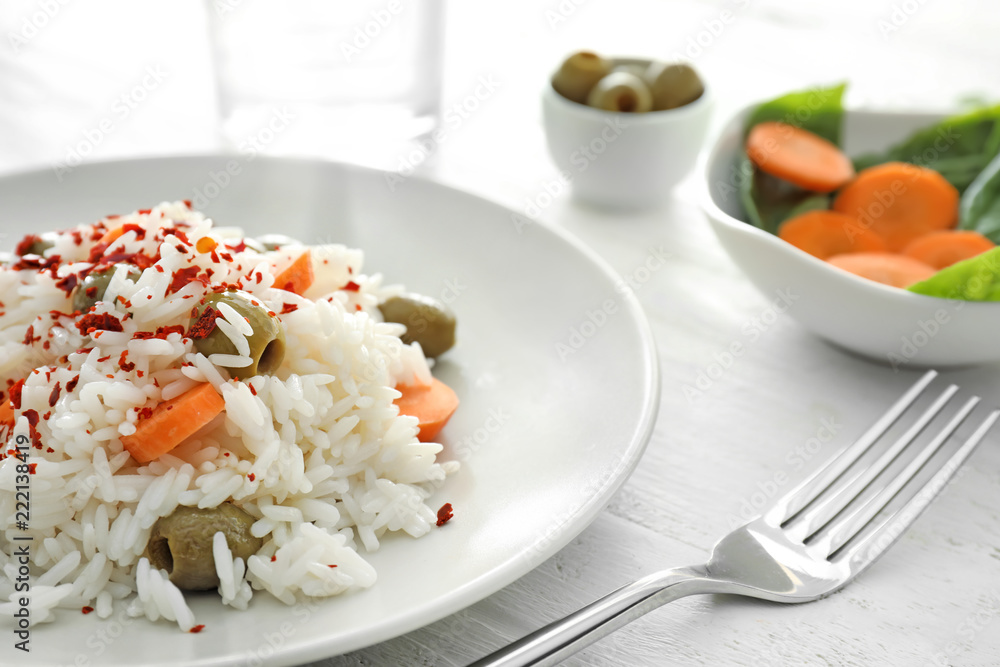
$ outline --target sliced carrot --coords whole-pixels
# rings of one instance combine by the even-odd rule
[[[910,243],[903,249],[902,254],[914,258],[938,269],[944,268],[958,262],[978,255],[995,247],[993,242],[978,232],[967,230],[945,230],[930,233],[917,238]]]
[[[394,387],[403,394],[393,402],[398,406],[400,414],[417,417],[419,426],[418,439],[422,442],[433,441],[458,407],[459,400],[456,394],[449,386],[434,377],[430,385],[398,385]]]
[[[883,240],[852,217],[828,210],[813,210],[785,221],[779,229],[779,237],[804,251],[821,259],[825,259],[838,254],[861,252],[884,252],[886,248]]]
[[[109,245],[114,241],[124,234],[125,230],[124,225],[108,230],[99,240],[97,244],[105,244]]]
[[[937,269],[915,259],[898,254],[879,252],[869,253],[851,253],[833,256],[827,260],[830,264],[859,276],[884,284],[903,288],[926,279],[937,273]]]
[[[746,152],[751,161],[762,171],[807,190],[825,193],[834,191],[849,181],[855,174],[852,162],[836,145],[816,134],[789,124],[771,121],[757,124],[751,129],[746,141]]]
[[[314,280],[314,275],[310,253],[307,249],[287,267],[276,276],[274,283],[275,287],[301,295],[311,286]]]
[[[10,399],[5,399],[0,405],[0,430],[6,429],[9,430],[14,426],[15,421],[14,410],[10,403]]]
[[[939,173],[931,169],[901,162],[890,162],[865,169],[851,182],[844,187],[832,203],[833,210],[852,216],[885,240],[888,249],[893,252],[899,252],[915,239],[928,233],[954,227],[958,219],[959,192]]]
[[[168,452],[188,438],[222,412],[225,406],[224,400],[210,383],[203,383],[174,398],[157,405],[150,415],[137,421],[135,434],[121,437],[122,444],[137,462],[146,463]]]

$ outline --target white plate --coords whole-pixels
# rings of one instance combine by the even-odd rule
[[[436,493],[431,506],[453,503],[455,519],[422,539],[390,539],[370,558],[380,577],[375,587],[357,594],[288,607],[258,591],[247,613],[223,608],[214,595],[189,596],[203,633],[183,634],[171,623],[127,619],[119,612],[109,621],[62,610],[59,621],[32,629],[30,656],[14,651],[9,629],[0,645],[0,664],[207,665],[301,664],[386,640],[458,611],[519,578],[561,548],[592,521],[636,465],[652,430],[659,389],[654,342],[639,305],[611,270],[591,252],[559,230],[525,222],[506,208],[419,178],[391,184],[381,173],[325,163],[242,157],[186,157],[101,163],[78,168],[60,181],[48,170],[0,178],[0,229],[10,235],[1,244],[8,250],[24,232],[56,228],[150,206],[167,199],[191,199],[221,224],[242,225],[249,233],[281,232],[308,242],[341,242],[364,249],[366,272],[378,271],[416,291],[451,301],[458,318],[460,341],[434,371],[460,394],[461,407],[444,432],[445,457],[463,459],[463,468]]]

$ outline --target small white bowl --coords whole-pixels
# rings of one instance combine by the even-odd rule
[[[1000,303],[953,301],[920,295],[867,280],[842,271],[747,223],[740,203],[738,161],[743,155],[743,124],[752,107],[748,107],[729,122],[707,157],[703,207],[713,229],[731,258],[768,300],[783,299],[789,315],[814,334],[842,348],[895,367],[958,366],[1000,361]],[[940,120],[943,116],[930,114],[847,111],[844,121],[844,149],[852,156],[889,147],[912,132]]]
[[[574,196],[589,203],[618,208],[641,208],[651,206],[663,200],[674,186],[694,168],[707,131],[712,105],[711,89],[706,83],[703,95],[689,104],[674,109],[641,113],[617,113],[594,108],[571,101],[561,96],[548,84],[543,94],[543,120],[550,155],[566,180],[571,182]],[[612,60],[615,66],[649,64],[648,60],[620,58]]]

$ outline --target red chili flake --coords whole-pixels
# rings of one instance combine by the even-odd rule
[[[327,566],[330,568],[334,568],[338,567],[337,564],[328,564]]]
[[[138,370],[136,371],[137,377],[141,378],[144,377],[144,373],[142,370]]]
[[[66,383],[66,390],[68,394],[73,391],[79,382],[80,376],[78,373],[77,375]]]
[[[353,274],[353,268],[350,266],[348,266],[347,269],[349,274]]]
[[[230,455],[230,452],[223,452],[223,455],[227,457],[231,456]]]
[[[247,475],[247,479],[252,482],[255,481],[255,474],[251,472]]]
[[[137,410],[138,418],[141,419],[147,419],[152,416],[153,410],[151,407],[144,407]]]
[[[263,279],[262,272],[259,271],[254,274],[255,279],[258,284],[262,282]]]
[[[47,340],[43,342],[42,348],[47,351],[48,350],[49,350],[51,346],[50,341]]]
[[[277,559],[275,555],[272,555],[271,560],[271,562],[275,562]]]
[[[109,374],[111,373],[107,374],[106,373],[106,377],[110,379],[114,379],[114,374]]]
[[[89,614],[94,611],[94,608],[90,606],[83,606],[81,610],[84,615]]]
[[[297,304],[293,304],[285,303],[282,307],[280,315],[287,314],[295,311],[299,308]]]
[[[110,359],[112,355],[106,355],[106,356],[98,358],[96,362],[101,363]]]
[[[108,243],[98,243],[92,246],[87,261],[91,263],[98,263],[103,257],[105,252],[110,244]]]
[[[22,342],[25,345],[31,345],[35,342],[41,340],[41,336],[34,336],[34,332],[33,325],[31,325],[27,328],[25,336]]]
[[[16,381],[10,389],[10,401],[11,405],[15,410],[19,410],[21,407],[21,402],[22,390],[24,383],[24,378]]]
[[[36,474],[37,463],[30,463],[29,465],[28,463],[29,470],[29,474]]]
[[[157,264],[154,267],[154,269],[158,272],[163,273],[165,270],[161,265]]]
[[[48,421],[51,415],[51,411],[47,411],[42,415],[41,419],[44,421]],[[41,445],[40,444],[36,447],[41,450]]]
[[[199,633],[205,628],[205,624],[200,624],[192,627],[189,631],[191,633]]]
[[[441,526],[443,525],[453,518],[453,509],[451,503],[446,503],[437,511],[437,520],[436,525]]]
[[[206,236],[199,239],[196,243],[195,247],[198,252],[203,254],[211,252],[218,246],[218,242],[211,238]]]
[[[360,311],[363,309],[361,305],[362,304],[355,304],[355,309],[356,311]]]
[[[172,410],[174,406],[170,404],[168,404],[165,409],[168,411]]]
[[[192,204],[191,200],[186,200],[188,199],[184,200],[183,201],[183,202],[188,209],[190,209],[192,208]]]
[[[79,276],[76,274],[70,274],[56,282],[56,287],[64,291],[69,297],[79,282]]]
[[[36,242],[42,241],[39,235],[29,234],[24,237],[16,246],[15,253],[19,256],[23,256],[27,254],[30,247]]]
[[[222,258],[222,259],[228,262],[232,262],[234,258],[233,257],[230,253],[226,252],[223,252],[218,255]]]
[[[75,324],[81,334],[90,334],[95,331],[100,330],[118,332],[123,331],[121,321],[116,318],[112,315],[107,313],[97,314],[91,313],[81,317]]]
[[[360,289],[360,285],[353,281],[348,281],[341,289],[348,291],[357,291]]]
[[[185,254],[186,254],[188,250],[187,246],[186,246],[182,244],[176,244],[175,247],[180,253]]]
[[[245,251],[247,246],[244,239],[240,239],[237,243],[225,242],[226,247],[230,248],[233,252],[237,252],[237,253]]]
[[[257,396],[257,391],[254,386],[253,384],[248,384],[248,386],[251,392],[254,396]]]
[[[55,450],[53,448],[49,447],[47,447],[45,451],[48,453],[54,453]]]
[[[151,213],[151,209],[141,209],[137,211],[138,214],[143,215],[147,215]]]
[[[118,364],[120,369],[127,372],[134,370],[136,363],[127,361],[128,350],[123,350],[119,358]]]
[[[146,230],[134,223],[128,223],[122,226],[122,234],[130,231],[135,232],[137,240],[141,240],[144,239],[146,234]]]
[[[191,324],[187,332],[186,336],[195,340],[206,338],[216,328],[215,321],[220,317],[220,313],[210,306],[207,306],[200,316],[195,322]]]
[[[186,285],[195,280],[200,268],[193,266],[174,271],[171,282],[167,289],[168,294],[173,293],[178,291]]]
[[[62,389],[60,384],[57,382],[50,394],[48,403],[50,407],[54,407],[60,395]]]

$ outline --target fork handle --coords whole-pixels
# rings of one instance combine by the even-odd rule
[[[659,606],[688,595],[720,591],[720,582],[711,578],[703,566],[668,569],[654,574],[623,587],[563,618],[552,623],[473,663],[468,667],[517,667],[554,665]]]

